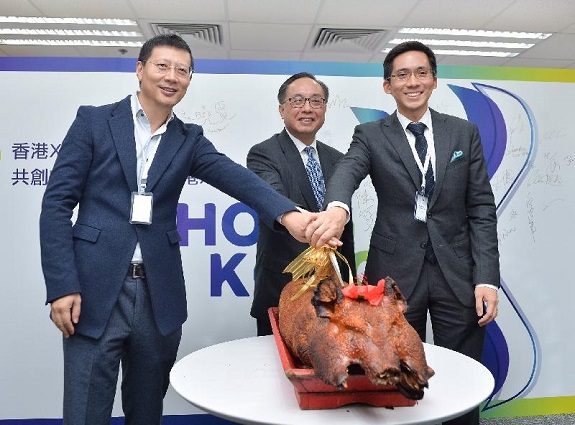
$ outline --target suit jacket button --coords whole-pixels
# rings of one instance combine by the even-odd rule
[[[427,217],[428,219],[432,217],[432,215],[429,211],[427,214]]]
[[[422,249],[426,249],[427,246],[427,242],[422,242],[420,245],[420,246]]]

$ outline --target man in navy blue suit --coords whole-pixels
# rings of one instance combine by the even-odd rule
[[[171,110],[185,95],[193,73],[193,58],[187,42],[175,35],[160,35],[147,41],[141,49],[136,68],[140,88],[136,93],[116,103],[99,107],[81,106],[64,140],[43,199],[40,220],[41,257],[51,318],[63,335],[64,367],[64,425],[98,425],[109,424],[116,389],[120,362],[122,366],[122,402],[127,425],[157,425],[161,423],[163,399],[169,384],[169,372],[175,360],[187,311],[185,288],[176,222],[176,209],[182,188],[189,176],[198,178],[255,209],[266,224],[285,232],[285,227],[297,240],[305,241],[305,228],[314,216],[297,210],[294,203],[277,192],[253,173],[217,151],[196,124],[184,124]],[[72,213],[77,206],[77,219],[72,224]]]

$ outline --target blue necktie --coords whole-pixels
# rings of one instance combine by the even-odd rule
[[[427,152],[427,141],[424,135],[424,133],[426,126],[424,123],[417,122],[408,124],[407,129],[412,132],[415,136],[415,148],[421,161],[422,165],[425,165],[425,160]],[[435,184],[434,178],[433,167],[430,161],[425,177],[425,194],[429,199],[432,196]]]
[[[321,210],[323,204],[325,193],[325,185],[323,176],[321,168],[319,163],[314,153],[314,148],[308,145],[304,150],[308,156],[308,159],[305,167],[309,180],[311,184],[316,201],[319,209]]]

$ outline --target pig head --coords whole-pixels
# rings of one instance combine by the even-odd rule
[[[343,295],[341,285],[328,276],[316,285],[316,289],[298,293],[306,279],[291,281],[282,291],[278,308],[280,334],[291,352],[306,366],[312,367],[317,377],[328,384],[345,388],[348,375],[348,367],[353,364],[359,365],[373,384],[384,386],[396,386],[407,397],[417,400],[423,398],[423,389],[428,386],[428,380],[435,372],[427,365],[422,342],[418,335],[405,318],[406,302],[395,282],[389,277],[385,279],[385,288],[381,302],[374,306],[364,299],[354,299]]]

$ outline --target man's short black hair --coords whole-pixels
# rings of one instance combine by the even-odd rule
[[[327,103],[329,95],[329,90],[326,84],[319,80],[312,74],[305,72],[301,72],[296,74],[295,74],[290,77],[280,86],[277,97],[280,104],[283,104],[286,100],[286,93],[288,88],[290,84],[299,79],[304,78],[308,78],[313,80],[317,82],[323,90],[326,103]]]
[[[186,51],[189,53],[191,61],[191,68],[194,69],[194,62],[191,50],[188,44],[179,36],[175,34],[162,34],[153,37],[147,40],[142,47],[139,54],[138,61],[143,62],[147,61],[150,57],[154,48],[157,47],[167,46]]]
[[[426,45],[418,41],[407,41],[397,45],[393,48],[390,51],[385,58],[383,63],[384,73],[384,79],[388,80],[391,76],[393,71],[393,62],[396,57],[409,51],[419,51],[424,53],[427,55],[433,75],[437,75],[437,64],[434,52]]]

